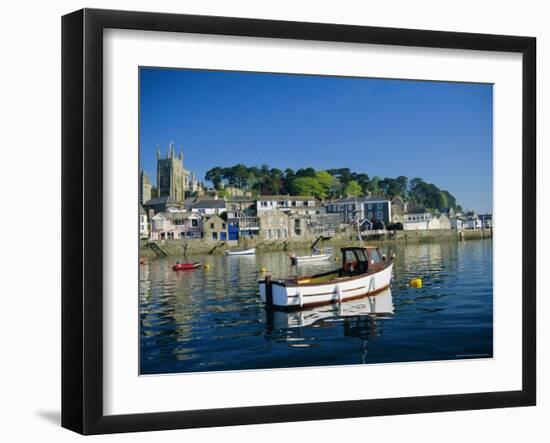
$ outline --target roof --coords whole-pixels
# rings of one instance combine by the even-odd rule
[[[300,196],[280,195],[261,195],[256,198],[256,200],[292,200],[290,201],[295,200],[293,201],[300,200],[318,200],[313,196]]]
[[[426,209],[427,208],[416,206],[409,206],[408,211],[407,209],[407,214],[422,214],[430,212]]]
[[[196,213],[188,212],[166,212],[168,213],[164,213],[164,214],[167,219],[174,220],[183,220],[187,219],[192,216],[195,216],[200,217],[200,215]]]
[[[386,197],[380,196],[368,196],[366,197],[344,197],[336,200],[332,202],[333,204],[352,203],[375,202],[389,202],[389,201]]]
[[[215,200],[211,199],[213,200],[204,200],[198,201],[190,205],[192,209],[193,208],[195,209],[206,208],[225,208],[226,204],[226,202],[222,199]]]
[[[246,203],[250,202],[251,203],[256,201],[257,200],[249,196],[232,196],[227,198],[227,203]]]
[[[169,196],[164,196],[160,197],[155,197],[151,199],[144,203],[144,206],[148,206],[166,204],[177,204],[176,200]]]

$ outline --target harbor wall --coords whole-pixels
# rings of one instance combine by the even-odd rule
[[[230,249],[244,249],[255,248],[259,251],[290,251],[310,248],[316,237],[303,240],[282,239],[274,240],[251,239],[242,237],[237,241],[227,241],[223,242],[200,239],[187,240],[181,239],[152,241],[142,240],[140,244],[140,257],[156,257],[157,255],[149,243],[154,243],[169,256],[183,256],[197,254],[220,254]],[[492,229],[478,230],[466,230],[460,231],[448,230],[431,230],[397,231],[382,235],[363,238],[364,244],[379,245],[399,243],[409,244],[449,241],[474,240],[492,237]],[[320,241],[316,246],[320,247],[337,247],[359,245],[357,234],[351,231],[343,231],[335,234],[332,238]]]

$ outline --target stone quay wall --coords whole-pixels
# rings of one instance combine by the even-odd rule
[[[242,237],[237,241],[216,241],[201,239],[193,239],[189,240],[181,239],[152,241],[140,240],[140,257],[156,257],[156,254],[148,243],[154,243],[169,256],[183,256],[197,254],[221,254],[228,250],[233,250],[255,248],[259,251],[289,251],[295,249],[309,249],[317,237],[313,237],[305,239],[280,239],[262,240],[258,238],[246,238]],[[492,238],[492,229],[483,230],[431,230],[395,231],[391,233],[363,238],[364,245],[380,245],[396,243],[425,243],[447,241],[456,241]],[[317,242],[319,248],[325,247],[360,246],[357,233],[351,230],[336,233],[332,238]]]

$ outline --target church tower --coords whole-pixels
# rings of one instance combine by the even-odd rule
[[[148,177],[144,170],[140,172],[139,195],[140,202],[142,205],[151,199],[152,186]]]
[[[160,149],[157,152],[157,191],[159,197],[169,196],[177,202],[183,202],[188,185],[189,173],[183,166],[183,153],[180,149],[180,154],[177,156],[174,148],[174,142],[171,141],[165,158],[161,158]]]

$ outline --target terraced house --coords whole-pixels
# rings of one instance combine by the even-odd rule
[[[327,205],[327,212],[334,214],[341,214],[344,223],[360,222],[365,220],[374,221],[380,221],[386,224],[391,223],[391,203],[387,198],[379,196],[369,196],[367,197],[350,197],[337,199]]]
[[[291,212],[306,215],[322,213],[323,208],[319,200],[312,196],[301,196],[279,195],[262,195],[256,198],[256,207],[258,215],[270,210],[277,209],[284,212]]]

